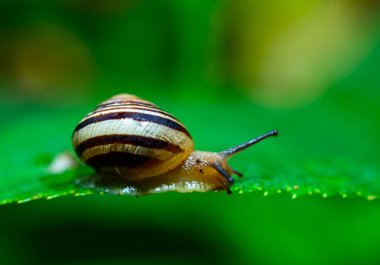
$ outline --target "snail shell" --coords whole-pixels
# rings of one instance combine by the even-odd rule
[[[129,180],[139,180],[163,174],[175,168],[185,161],[193,150],[194,144],[189,132],[180,121],[168,113],[160,109],[154,104],[133,95],[125,94],[119,94],[99,104],[95,109],[79,122],[74,131],[72,141],[77,154],[83,162],[92,167],[99,173],[118,175]]]

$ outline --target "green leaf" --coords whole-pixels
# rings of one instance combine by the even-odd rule
[[[273,110],[262,108],[243,100],[233,100],[217,103],[205,103],[182,102],[178,104],[162,99],[157,99],[159,105],[175,115],[186,125],[192,134],[198,150],[219,151],[240,143],[275,128],[280,131],[279,137],[269,139],[237,155],[230,162],[233,168],[244,173],[244,178],[238,179],[231,189],[237,197],[239,193],[258,192],[267,195],[278,193],[287,193],[293,198],[304,195],[317,194],[321,196],[362,197],[371,200],[380,197],[380,185],[378,180],[380,175],[379,160],[375,146],[379,146],[379,127],[375,113],[380,113],[377,102],[371,97],[358,98],[342,91],[329,94],[316,102],[298,109],[282,110]],[[2,170],[0,181],[0,203],[21,202],[42,198],[48,199],[66,195],[86,195],[100,192],[79,186],[76,180],[92,175],[92,170],[82,165],[56,174],[49,172],[49,166],[58,154],[65,152],[73,153],[71,145],[71,133],[76,124],[84,114],[91,110],[90,106],[79,108],[52,108],[30,105],[23,106],[6,106],[3,110],[5,123],[0,132],[3,154],[0,163]]]

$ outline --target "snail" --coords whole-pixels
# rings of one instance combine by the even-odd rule
[[[91,112],[82,119],[74,130],[72,140],[75,151],[81,161],[95,169],[96,174],[88,179],[86,185],[112,192],[142,195],[167,191],[189,192],[196,191],[204,191],[224,189],[227,193],[231,193],[230,187],[234,182],[232,174],[243,176],[240,172],[233,170],[226,161],[235,154],[271,136],[276,136],[278,132],[274,130],[244,143],[220,152],[194,151],[194,144],[189,132],[179,120],[170,114],[158,108],[155,104],[130,94],[119,94],[101,103]]]

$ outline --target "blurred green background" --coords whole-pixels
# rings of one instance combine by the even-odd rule
[[[220,0],[198,1],[86,0],[32,1],[0,1],[0,103],[1,169],[0,194],[7,194],[13,185],[22,190],[22,179],[36,178],[55,154],[71,149],[70,136],[75,124],[100,101],[117,93],[132,93],[156,103],[182,120],[193,135],[197,149],[222,150],[273,128],[280,129],[281,136],[240,155],[241,159],[231,160],[232,165],[246,174],[246,178],[265,183],[277,176],[269,185],[283,190],[311,182],[313,192],[337,177],[350,180],[351,185],[340,189],[340,197],[305,196],[292,200],[290,194],[273,194],[265,197],[261,191],[228,196],[223,193],[185,194],[168,193],[138,198],[97,195],[81,197],[66,197],[0,206],[0,264],[321,264],[377,264],[380,260],[380,205],[375,196],[380,189],[380,175],[378,149],[380,142],[380,6],[377,0],[291,1]],[[365,193],[369,200],[357,197],[344,199],[346,193]],[[312,170],[314,175],[303,174]]]

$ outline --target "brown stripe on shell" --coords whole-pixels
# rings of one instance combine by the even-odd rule
[[[190,138],[192,138],[187,130],[181,123],[159,116],[150,114],[134,112],[118,112],[114,113],[109,113],[104,115],[100,115],[86,119],[77,125],[74,131],[74,133],[79,130],[90,124],[108,120],[125,119],[132,119],[137,121],[146,122],[150,122],[162,125],[178,131],[182,132]]]
[[[107,152],[109,153],[94,156],[87,160],[86,163],[96,169],[99,169],[107,167],[122,167],[135,168],[155,164],[162,163],[162,161],[158,159],[147,156],[138,155],[124,152]]]
[[[152,103],[133,100],[123,101],[117,100],[119,101],[115,101],[104,103],[101,104],[96,107],[96,111],[98,109],[102,109],[106,108],[110,106],[116,106],[131,105],[141,106],[153,108],[157,108],[157,106]]]
[[[110,144],[128,144],[150,148],[157,149],[163,149],[169,151],[173,153],[179,153],[185,151],[178,146],[172,143],[158,139],[137,135],[107,135],[105,136],[99,136],[91,138],[79,144],[76,148],[76,152],[78,155],[80,157],[84,151],[92,147]]]
[[[143,110],[161,114],[165,115],[179,122],[179,120],[175,117],[165,111],[162,110],[157,108],[141,107],[140,106],[131,104],[131,105],[124,104],[124,105],[111,106],[107,108],[101,109],[97,109],[85,116],[87,116],[88,117],[96,114],[100,114],[102,112],[106,111],[110,111],[119,110],[119,112],[126,111],[130,109],[135,110]]]

